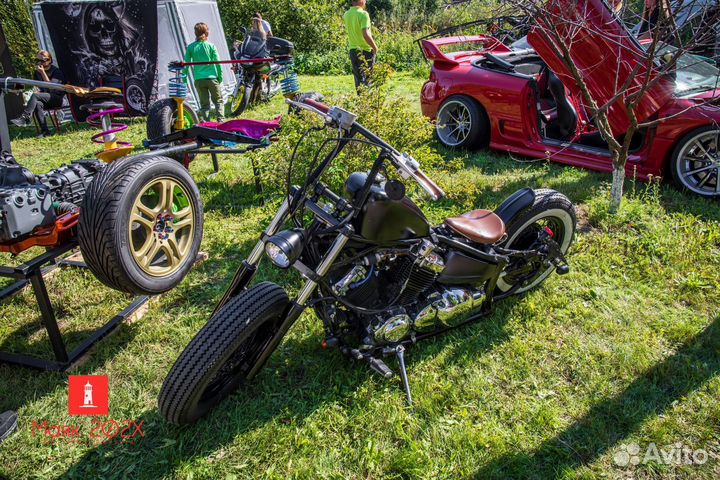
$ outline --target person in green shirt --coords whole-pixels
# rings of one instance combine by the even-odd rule
[[[368,13],[364,8],[366,4],[366,0],[353,0],[351,8],[346,11],[343,17],[348,36],[348,45],[355,83],[356,89],[361,85],[369,86],[369,76],[375,63],[376,56],[378,48],[372,36],[371,29],[371,21]]]
[[[214,105],[218,121],[224,121],[224,106],[221,86],[223,79],[221,65],[216,64],[212,65],[199,65],[191,67],[195,86],[199,99],[200,107],[199,116],[201,120],[209,120],[210,114],[210,99]],[[188,45],[185,57],[185,62],[210,62],[219,61],[219,56],[216,46],[208,41],[209,33],[209,26],[205,23],[197,23],[194,27],[196,41]],[[185,67],[186,80],[189,67]]]

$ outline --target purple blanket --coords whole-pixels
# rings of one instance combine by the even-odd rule
[[[273,120],[267,121],[248,119],[236,119],[223,122],[201,122],[197,124],[198,126],[216,129],[229,132],[241,134],[254,139],[262,139],[270,133],[279,129],[280,123],[282,115]]]

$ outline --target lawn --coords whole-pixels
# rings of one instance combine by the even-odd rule
[[[143,438],[123,444],[72,442],[33,435],[33,421],[59,425],[79,425],[86,436],[92,427],[90,418],[67,415],[67,373],[46,373],[0,365],[0,410],[15,409],[20,413],[19,432],[0,445],[0,474],[11,479],[40,478],[539,478],[718,478],[720,471],[720,214],[717,202],[698,199],[667,186],[627,182],[628,195],[618,215],[606,214],[610,176],[543,162],[532,162],[484,151],[471,154],[445,151],[433,144],[442,155],[461,159],[464,169],[436,177],[451,197],[427,210],[434,222],[473,207],[493,208],[519,187],[550,187],[566,193],[577,205],[581,226],[569,256],[572,272],[564,277],[552,276],[542,287],[525,296],[500,303],[490,318],[410,348],[406,357],[416,406],[408,408],[398,379],[385,380],[332,350],[321,350],[322,326],[312,314],[303,315],[259,377],[196,425],[179,429],[163,422],[155,404],[161,383],[177,356],[209,316],[231,276],[276,208],[276,198],[259,207],[247,156],[221,157],[222,174],[212,179],[209,158],[199,158],[190,168],[198,181],[206,211],[203,247],[210,259],[194,269],[178,288],[158,298],[141,320],[121,325],[115,334],[101,342],[70,374],[110,376],[110,419],[143,421]],[[105,288],[87,272],[62,270],[47,282],[71,346],[123,307],[129,297]],[[59,137],[35,140],[24,131],[13,145],[17,158],[37,174],[95,151],[87,139],[92,130],[82,125]],[[29,291],[0,306],[0,349],[26,349],[39,355],[51,355]],[[669,447],[707,451],[706,463],[679,465],[643,456],[652,443],[665,452]],[[350,93],[352,80],[346,77],[302,77],[304,88],[333,96]],[[422,79],[400,75],[392,81],[393,94],[416,101]],[[267,119],[283,109],[280,98],[250,114]],[[144,136],[144,122],[136,119],[125,136],[139,145]],[[630,444],[640,445],[639,464],[619,465]],[[281,281],[279,274],[263,268],[260,278]],[[2,263],[18,262],[3,254]]]

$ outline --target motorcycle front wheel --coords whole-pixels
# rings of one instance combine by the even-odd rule
[[[272,338],[281,322],[282,316],[289,302],[286,292],[276,284],[264,282],[233,297],[223,308],[218,311],[193,339],[177,360],[163,383],[158,402],[160,412],[167,421],[179,425],[192,423],[207,413],[242,385],[258,358]]]
[[[243,84],[237,86],[233,96],[231,98],[231,116],[238,116],[242,114],[248,107],[251,95],[252,87]]]
[[[533,249],[537,243],[540,235],[544,232],[550,233],[564,255],[568,250],[572,242],[576,227],[576,216],[574,206],[566,196],[556,191],[549,189],[539,189],[534,191],[536,196],[533,205],[518,213],[506,226],[507,239],[500,245],[506,249],[521,250]],[[496,287],[498,293],[502,294],[513,290],[516,295],[530,290],[538,286],[551,274],[555,267],[545,265],[538,261],[515,260],[519,262],[525,262],[525,265],[510,265],[506,271],[514,268],[523,271],[522,282],[519,286],[510,273],[501,274]]]

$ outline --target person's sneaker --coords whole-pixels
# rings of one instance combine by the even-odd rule
[[[38,134],[38,138],[40,138],[49,137],[53,135],[48,129],[47,131],[43,131]]]
[[[18,413],[12,411],[7,411],[0,414],[0,442],[1,442],[11,435],[17,428]]]
[[[23,115],[19,117],[11,120],[11,123],[16,126],[21,127],[26,127],[31,125],[30,117]]]

